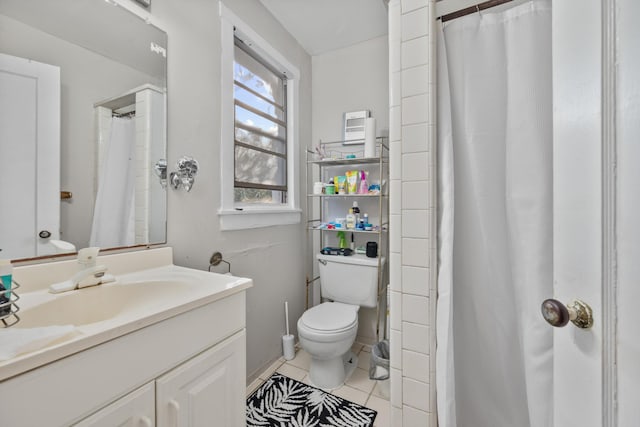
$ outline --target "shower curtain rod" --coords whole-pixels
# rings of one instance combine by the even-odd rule
[[[458,18],[464,16],[475,13],[507,3],[514,0],[489,0],[484,2],[449,13],[441,16],[437,18],[444,22]]]

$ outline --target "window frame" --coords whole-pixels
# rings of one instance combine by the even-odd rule
[[[299,199],[299,153],[298,122],[299,70],[257,33],[220,2],[219,6],[221,30],[221,113],[220,172],[220,206],[218,213],[221,230],[234,230],[267,227],[277,225],[300,224],[302,215]],[[235,175],[235,106],[233,65],[236,36],[242,40],[258,55],[276,69],[281,70],[287,79],[286,102],[287,107],[286,114],[287,156],[286,163],[287,201],[283,204],[257,204],[236,203],[234,199]]]
[[[236,116],[234,122],[234,146],[237,154],[238,148],[260,152],[270,156],[274,156],[284,160],[284,182],[280,185],[272,184],[256,183],[238,180],[238,169],[234,168],[234,191],[241,188],[277,191],[287,200],[288,195],[287,176],[287,116],[287,101],[286,97],[287,89],[287,78],[258,55],[252,49],[246,45],[242,39],[236,35],[234,39],[234,63],[238,63],[237,53],[242,50],[247,60],[260,65],[279,80],[283,84],[278,93],[281,99],[281,104],[273,101],[241,82],[234,79],[234,109]],[[271,135],[263,129],[237,121],[238,108],[268,121],[284,129],[284,136]],[[237,138],[238,129],[276,141],[284,142],[284,152],[264,148],[242,141]],[[275,116],[243,101],[235,97],[237,88],[261,100],[274,108]],[[234,166],[238,166],[238,157],[234,156]],[[239,63],[246,68],[249,64],[243,61]],[[282,205],[284,202],[274,202],[273,205]],[[277,112],[278,110],[283,113],[281,117]]]

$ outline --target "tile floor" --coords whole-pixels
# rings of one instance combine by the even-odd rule
[[[351,349],[358,357],[358,366],[344,385],[336,389],[326,390],[332,394],[375,410],[378,414],[373,427],[389,427],[390,408],[388,399],[383,396],[376,381],[369,379],[368,371],[370,358],[369,354],[370,350],[369,346],[356,343]],[[247,396],[257,389],[269,376],[276,372],[310,385],[308,373],[310,357],[303,349],[297,349],[295,358],[287,362],[282,357],[268,368],[254,381],[247,388]]]

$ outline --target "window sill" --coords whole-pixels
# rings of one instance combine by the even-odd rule
[[[253,207],[249,208],[246,207],[242,210],[220,209],[218,212],[220,223],[220,227],[222,231],[249,229],[260,228],[281,225],[299,224],[301,220],[302,211],[299,209],[276,207],[278,208],[267,208],[263,207],[257,208]]]

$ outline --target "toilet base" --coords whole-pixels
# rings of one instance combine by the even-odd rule
[[[351,350],[344,354],[344,355],[329,359],[317,359],[312,357],[309,374],[310,382],[316,387],[324,389],[334,389],[340,387],[351,375],[357,366],[358,358]]]

